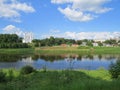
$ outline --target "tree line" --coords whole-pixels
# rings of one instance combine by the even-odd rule
[[[69,44],[67,45],[75,44],[77,42],[75,40],[71,39],[57,38],[52,37],[48,38],[39,40],[41,39],[35,39],[31,42],[33,43],[35,47],[46,46],[57,46],[63,44]]]
[[[36,39],[32,40],[32,43],[28,45],[28,43],[22,43],[22,39],[24,39],[15,34],[0,34],[0,48],[27,48],[31,46],[29,45],[36,47],[51,46],[59,46],[63,44],[69,45],[70,46],[74,44],[81,45],[84,43],[87,45],[85,46],[93,46],[93,43],[97,43],[99,47],[100,46],[103,46],[103,44],[115,45],[119,46],[120,40],[110,39],[111,40],[106,40],[103,42],[99,42],[101,41],[96,42],[93,40],[83,39],[85,40],[77,40],[71,39],[59,38],[55,38],[51,36],[50,38],[40,39]]]
[[[86,45],[87,46],[93,46],[93,43],[97,43],[99,47],[100,46],[103,46],[103,44],[116,45],[118,45],[120,42],[120,40],[118,41],[114,39],[105,40],[104,42],[97,41],[97,42],[93,40],[83,39],[85,40],[77,40],[71,39],[59,38],[55,38],[51,36],[50,38],[40,39],[36,39],[32,40],[32,44],[33,43],[35,47],[49,46],[58,46],[62,44],[66,44],[71,46],[73,44],[82,45],[83,43],[83,41]]]
[[[0,34],[0,48],[28,48],[29,47],[27,43],[22,43],[22,38],[15,34]]]

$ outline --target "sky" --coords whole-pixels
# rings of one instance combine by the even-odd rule
[[[34,34],[34,38],[40,39],[52,36],[56,37],[60,37],[76,39],[106,39],[113,38],[117,36],[120,36],[120,10],[120,0],[0,0],[0,33],[15,33],[21,36],[24,32],[31,32]]]

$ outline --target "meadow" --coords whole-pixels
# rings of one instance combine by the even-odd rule
[[[15,48],[11,49],[0,49],[0,54],[36,54],[34,53],[41,54],[51,54],[55,55],[64,54],[120,54],[120,47],[84,47],[86,46],[82,47],[84,46],[78,47],[66,47],[54,46],[52,47],[47,47],[33,48],[25,48],[13,49]]]
[[[33,54],[34,53],[34,49],[32,48],[18,48],[14,49],[15,48],[11,49],[0,49],[0,54],[15,54],[19,55],[24,54]]]
[[[7,73],[7,80],[3,82],[0,82],[0,90],[120,90],[120,78],[116,79],[111,79],[111,77],[108,71],[108,70],[101,69],[95,70],[69,70],[53,71],[42,69],[43,70],[38,70],[29,74],[23,75],[20,74],[20,71],[16,70],[13,69],[12,79],[9,79],[9,77],[11,77],[10,71],[8,70],[2,70]]]
[[[61,54],[120,54],[120,47],[87,47],[83,46],[85,47],[82,46],[80,47],[47,47],[35,48],[35,52],[37,53],[44,54],[54,54],[52,55]]]

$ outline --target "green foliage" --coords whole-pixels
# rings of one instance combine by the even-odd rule
[[[111,40],[106,40],[104,43],[112,45],[115,44],[117,44],[117,41],[113,39],[109,39]]]
[[[103,43],[99,42],[98,41],[98,46],[103,46]]]
[[[72,46],[70,45],[75,44],[82,45],[83,43],[87,44],[84,46],[93,46],[93,42],[94,43],[96,42],[95,41],[91,39],[91,40],[86,39],[80,40],[69,39],[61,38],[55,38],[51,36],[50,38],[40,39],[42,40],[38,39],[35,39],[32,41],[35,47],[49,46],[57,46],[62,44],[66,44]],[[103,43],[116,46],[120,46],[119,45],[118,43],[120,42],[113,39],[109,39],[111,40],[107,40],[104,42],[99,42],[101,41],[95,43],[99,43],[98,44],[99,46],[103,46]]]
[[[77,40],[77,44],[80,45],[82,44],[82,40]]]
[[[10,61],[15,61],[22,58],[20,58],[20,55],[24,55],[33,54],[35,50],[32,48],[17,48],[15,49],[12,48],[8,49],[0,49],[0,55],[1,53],[0,57],[0,61],[5,61],[3,60]],[[10,60],[10,58],[11,58],[11,59]]]
[[[54,45],[58,46],[57,45],[65,44],[72,45],[70,44],[75,44],[77,42],[75,40],[71,39],[58,38],[50,37],[51,38],[41,39],[43,40],[35,39],[31,42],[33,42],[35,47],[46,46],[56,46]]]
[[[56,71],[48,71],[45,73],[41,71],[39,71],[36,73],[31,74],[27,75],[25,75],[14,77],[16,79],[12,79],[11,81],[3,83],[0,83],[0,90],[119,90],[120,88],[120,79],[115,79],[113,80],[111,79],[108,71],[103,69],[99,69],[101,70],[79,70],[66,70],[60,71],[62,70]],[[7,71],[6,73],[8,73]]]
[[[8,80],[10,81],[14,78],[14,74],[12,69],[9,69],[8,72]]]
[[[15,34],[0,34],[0,43],[21,43],[22,42],[22,38],[19,37]]]
[[[31,66],[27,65],[27,66],[22,67],[20,71],[21,76],[22,75],[29,74],[35,71],[35,69]]]
[[[24,43],[0,43],[0,48],[28,48],[29,47],[28,44]]]
[[[42,68],[43,70],[43,72],[47,72],[47,68],[45,64]]]
[[[73,76],[71,72],[73,71],[71,70],[64,70],[66,71],[62,71],[62,73],[60,77],[59,78],[63,84],[68,84],[72,82],[74,76]]]
[[[1,69],[0,72],[0,82],[5,82],[6,80],[6,73],[4,73]]]
[[[118,77],[120,74],[120,61],[118,60],[114,65],[113,62],[110,66],[110,67],[109,71],[113,79],[114,78],[118,78]]]
[[[93,46],[92,42],[90,41],[88,41],[86,45],[89,46]]]
[[[0,34],[0,48],[28,48],[29,47],[28,44],[24,43],[22,43],[22,38],[21,38],[15,34]]]

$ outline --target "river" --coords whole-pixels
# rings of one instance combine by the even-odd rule
[[[4,54],[0,55],[0,68],[11,68],[20,69],[22,67],[26,65],[30,65],[37,69],[42,69],[43,67],[51,70],[55,70],[72,69],[80,69],[91,70],[95,70],[101,68],[109,69],[109,67],[111,63],[115,63],[118,60],[120,60],[120,55],[116,54],[112,55],[113,54],[97,55],[74,55],[76,54],[70,55],[69,54],[63,55],[7,55]]]

